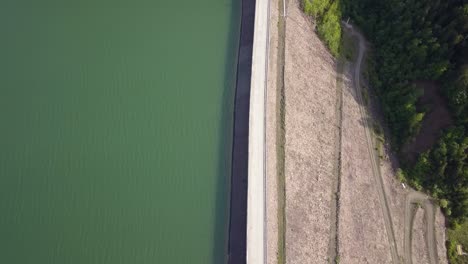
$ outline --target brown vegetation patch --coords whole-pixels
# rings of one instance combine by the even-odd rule
[[[417,106],[419,111],[427,110],[421,125],[421,129],[415,138],[409,143],[403,147],[402,152],[411,163],[415,162],[419,154],[425,152],[434,145],[441,135],[442,130],[452,125],[453,121],[446,103],[444,99],[439,92],[439,85],[431,81],[419,81],[415,83],[417,87],[423,89],[424,93],[423,95],[419,100]]]

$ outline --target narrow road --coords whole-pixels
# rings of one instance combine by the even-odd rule
[[[374,150],[371,127],[374,127],[368,121],[369,119],[366,111],[361,89],[360,79],[361,73],[361,66],[364,54],[367,49],[363,36],[350,25],[344,22],[345,27],[350,33],[352,36],[356,36],[359,41],[359,51],[354,71],[354,84],[356,91],[356,97],[358,101],[361,117],[364,123],[363,127],[364,127],[368,150],[371,161],[372,169],[377,186],[377,190],[384,218],[385,227],[387,232],[392,259],[394,264],[398,264],[399,262],[398,254],[396,246],[396,241],[393,229],[393,225],[391,220],[391,216],[381,175],[378,167],[379,165],[376,159],[376,154]]]

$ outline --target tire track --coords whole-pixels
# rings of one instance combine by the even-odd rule
[[[359,41],[359,51],[354,71],[354,84],[356,91],[356,97],[358,101],[361,118],[363,120],[368,150],[371,161],[373,175],[377,185],[377,191],[383,214],[386,231],[388,238],[393,263],[398,264],[398,254],[396,246],[396,241],[390,212],[382,179],[374,150],[370,127],[372,127],[368,122],[368,116],[365,108],[364,107],[364,101],[362,96],[360,80],[362,59],[367,48],[365,44],[363,36],[358,32],[349,24],[343,23],[352,36],[356,36]]]
[[[350,31],[350,34],[356,36],[359,41],[359,52],[354,73],[354,85],[356,89],[357,96],[360,106],[361,117],[364,122],[366,138],[368,145],[368,149],[371,159],[373,173],[378,187],[379,198],[382,208],[391,251],[392,259],[395,264],[399,263],[398,254],[391,216],[382,179],[373,146],[369,123],[366,110],[364,109],[360,83],[361,67],[363,56],[367,48],[366,47],[363,36],[359,32],[355,31],[351,25],[344,23],[345,27]],[[436,264],[438,260],[435,233],[435,213],[434,206],[429,197],[422,193],[412,190],[407,195],[405,206],[404,235],[404,258],[406,264],[412,264],[412,234],[413,220],[415,212],[413,209],[415,205],[422,205],[425,212],[426,226],[425,235],[426,233],[426,246],[428,250],[429,258],[431,264]]]
[[[413,220],[415,212],[413,211],[414,206],[421,205],[423,208],[425,213],[424,216],[426,220],[426,228],[425,232],[426,236],[426,246],[428,250],[430,264],[436,264],[438,259],[437,254],[435,231],[434,233],[435,228],[434,224],[435,220],[435,212],[434,207],[431,201],[428,196],[422,193],[414,191],[411,191],[407,196],[405,206],[404,249],[404,253],[405,263],[412,264],[412,240]]]

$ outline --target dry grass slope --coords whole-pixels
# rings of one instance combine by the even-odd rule
[[[309,18],[302,13],[298,0],[290,0],[288,7],[288,15],[286,27],[285,89],[286,109],[285,117],[286,133],[285,157],[286,195],[286,263],[328,263],[328,251],[330,227],[330,208],[332,201],[332,182],[335,158],[335,133],[338,128],[335,126],[336,80],[336,62],[314,32],[313,26]]]
[[[330,263],[330,242],[333,223],[334,183],[341,174],[341,190],[339,194],[338,243],[340,263],[392,263],[388,237],[384,223],[383,214],[373,173],[365,135],[365,124],[374,122],[363,122],[352,77],[354,68],[353,63],[346,63],[341,74],[336,61],[316,34],[313,23],[301,10],[299,0],[289,0],[286,26],[284,88],[285,124],[284,160],[286,197],[285,214],[285,252],[278,251],[278,238],[282,231],[278,220],[281,215],[278,200],[278,124],[281,120],[278,110],[278,102],[281,95],[278,90],[278,32],[278,22],[281,11],[277,0],[271,0],[270,54],[267,101],[267,263],[276,264],[279,256],[284,253],[288,264],[319,263]],[[391,153],[382,145],[379,167],[386,195],[398,252],[401,258],[403,253],[404,211],[408,189],[404,189],[395,177],[395,169]],[[443,218],[438,211],[436,219],[436,231],[439,263],[446,263],[445,255]],[[342,125],[338,125],[339,114],[336,108],[341,94],[343,98]],[[419,254],[424,250],[425,244],[418,243],[420,239],[415,241],[413,251]],[[343,58],[355,60],[355,49],[346,49]],[[339,148],[341,156],[337,155],[337,135],[341,129],[342,144]],[[424,232],[423,225],[415,225],[415,232],[418,236]],[[341,168],[337,174],[337,159],[341,157]],[[337,79],[341,79],[342,95],[337,84]],[[373,98],[369,96],[369,106],[374,105]]]

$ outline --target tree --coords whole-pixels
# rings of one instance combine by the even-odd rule
[[[468,127],[468,6],[467,0],[451,0],[439,1],[415,0],[411,1],[389,0],[374,1],[370,0],[344,1],[345,15],[351,17],[363,30],[373,45],[373,58],[369,65],[369,83],[374,87],[381,102],[383,112],[390,128],[393,147],[398,150],[416,135],[426,114],[416,106],[422,93],[412,84],[419,80],[431,80],[440,82],[455,121],[455,127],[445,130],[439,140],[427,151],[420,154],[415,164],[410,164],[402,160],[403,170],[398,176],[407,179],[408,183],[417,189],[425,189],[440,200],[451,223],[462,223],[468,215],[468,163],[467,159],[468,137],[465,131]],[[330,25],[326,29],[334,29]]]
[[[448,201],[445,199],[441,199],[439,202],[440,207],[445,209],[445,207],[446,209],[448,205]]]

